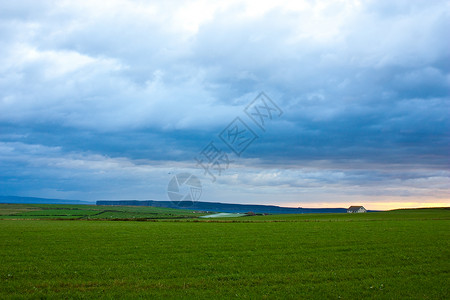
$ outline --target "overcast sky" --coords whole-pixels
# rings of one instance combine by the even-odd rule
[[[449,1],[374,0],[370,1],[128,1],[124,0],[54,1],[0,1],[0,195],[11,195],[86,200],[113,199],[168,200],[167,187],[172,176],[185,172],[193,174],[201,180],[203,191],[200,201],[271,204],[298,207],[343,207],[360,204],[370,209],[450,205],[449,117],[450,97],[450,52],[448,38],[450,7]],[[210,142],[232,161],[227,165],[222,160],[220,175],[215,168],[215,182],[195,160],[204,157]],[[246,125],[248,138],[239,138],[245,148],[237,156],[220,136],[234,129],[236,117]],[[254,100],[261,92],[266,94],[266,103],[280,109],[266,110]],[[257,106],[265,117],[254,115],[255,121],[244,112],[248,104],[250,110]],[[256,125],[261,118],[265,120],[263,128]]]

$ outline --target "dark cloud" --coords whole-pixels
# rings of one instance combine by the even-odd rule
[[[269,9],[242,2],[221,6],[204,6],[205,14],[197,11],[200,21],[185,12],[192,8],[182,1],[165,5],[150,1],[114,1],[106,7],[95,1],[84,5],[77,2],[18,1],[0,4],[0,44],[4,54],[0,59],[0,125],[2,193],[25,194],[33,196],[56,195],[62,186],[67,196],[95,197],[89,193],[104,184],[110,180],[126,195],[134,185],[116,170],[103,177],[99,175],[112,160],[124,159],[127,164],[117,163],[117,170],[123,169],[125,175],[149,161],[162,173],[178,165],[196,167],[192,158],[212,140],[221,145],[217,135],[238,115],[250,123],[259,137],[237,161],[242,185],[271,186],[270,181],[290,187],[340,185],[390,186],[389,181],[406,188],[408,184],[429,178],[444,178],[447,174],[437,176],[436,172],[448,170],[449,127],[448,115],[450,54],[446,40],[450,12],[444,0],[424,3],[405,1],[370,1],[359,6],[349,3],[293,8],[281,3]],[[266,133],[260,130],[242,113],[245,107],[260,91],[265,91],[284,111],[283,116],[268,123]],[[316,175],[308,178],[306,170],[290,173],[290,168],[300,170],[307,166],[317,169]],[[73,162],[69,164],[45,165],[54,159]],[[408,169],[400,173],[385,171],[400,166]],[[142,193],[155,193],[162,195],[160,191],[137,188]],[[74,168],[73,161],[86,161],[82,168]],[[263,179],[258,173],[279,174]],[[33,167],[29,160],[40,161],[39,167]],[[82,183],[84,177],[92,179],[89,183]],[[236,185],[240,184],[230,179],[223,180]],[[154,180],[164,186],[164,181]]]

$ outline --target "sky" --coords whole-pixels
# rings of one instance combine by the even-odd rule
[[[450,3],[446,1],[375,0],[305,1],[151,1],[129,0],[49,1],[18,0],[0,2],[0,195],[9,195],[83,200],[168,200],[168,184],[176,174],[190,174],[198,178],[202,187],[200,201],[277,205],[295,207],[344,207],[362,205],[369,209],[385,209],[450,205],[450,121],[450,45],[447,37],[450,26]]]

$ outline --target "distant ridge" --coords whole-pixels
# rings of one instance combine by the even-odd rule
[[[0,196],[0,203],[4,203],[25,204],[75,204],[90,205],[94,205],[95,203],[93,202],[77,200],[73,200],[53,199],[43,198],[31,197],[9,196]]]
[[[281,214],[323,213],[346,213],[346,209],[342,208],[300,208],[283,207],[272,205],[237,204],[233,204],[214,202],[195,202],[192,206],[186,207],[180,207],[169,201],[143,200],[100,200],[95,202],[76,200],[56,199],[32,197],[10,196],[0,196],[0,203],[25,204],[67,204],[90,205],[108,205],[131,206],[147,206],[194,210],[215,212],[238,213],[244,213],[251,212],[258,213]]]
[[[181,208],[193,210],[234,213],[244,213],[249,212],[260,213],[283,214],[321,213],[346,213],[347,210],[343,208],[297,208],[283,207],[271,205],[261,205],[239,204],[231,204],[215,202],[196,202],[192,205],[187,207],[180,207],[169,201],[162,201],[148,200],[144,201],[132,200],[120,200],[116,201],[102,200],[96,202],[96,205],[108,205],[131,206],[147,206],[171,208]]]

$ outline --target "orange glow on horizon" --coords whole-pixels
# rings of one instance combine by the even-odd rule
[[[415,202],[362,202],[354,202],[345,203],[341,202],[321,203],[313,203],[302,205],[300,203],[296,205],[292,203],[278,204],[276,205],[280,206],[291,207],[314,208],[347,208],[353,205],[359,205],[363,206],[368,210],[388,210],[410,208],[420,208],[443,207],[450,207],[450,202],[423,202],[421,201]]]

